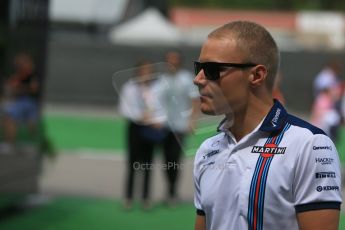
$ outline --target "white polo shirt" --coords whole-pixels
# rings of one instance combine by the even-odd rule
[[[165,105],[165,109],[167,114],[167,125],[169,129],[175,132],[179,132],[184,133],[188,131],[190,118],[192,114],[192,100],[199,97],[198,88],[193,84],[193,80],[194,76],[187,70],[181,69],[174,74],[166,73],[161,76],[161,92],[160,96],[162,101],[162,105]]]
[[[203,143],[198,150],[195,158],[194,169],[195,196],[194,200],[198,215],[205,215],[207,229],[217,230],[254,229],[260,230],[265,229],[293,230],[298,228],[296,213],[310,210],[327,209],[339,209],[342,201],[341,194],[341,179],[339,158],[336,148],[330,139],[325,135],[323,131],[298,118],[288,114],[281,104],[276,99],[274,105],[263,121],[250,133],[237,142],[226,126],[227,121],[223,121],[218,128],[220,132]]]
[[[161,104],[161,102],[157,96],[160,92],[160,82],[156,79],[152,79],[147,85],[143,86],[142,84],[143,82],[138,79],[131,79],[125,83],[121,89],[119,105],[119,111],[123,116],[136,123],[141,124],[144,117],[145,113],[149,113],[150,117],[145,124],[149,124],[166,123],[167,116],[164,108]]]

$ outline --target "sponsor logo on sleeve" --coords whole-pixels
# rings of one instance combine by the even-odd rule
[[[313,146],[313,150],[331,150],[332,152],[332,146]]]
[[[315,158],[315,163],[323,165],[329,165],[333,164],[334,160],[333,158]]]
[[[315,172],[315,176],[317,179],[326,178],[336,178],[336,176],[335,172],[317,172],[316,174]]]
[[[339,186],[317,186],[316,191],[320,192],[325,191],[339,191]]]

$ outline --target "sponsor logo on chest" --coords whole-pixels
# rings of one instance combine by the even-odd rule
[[[262,155],[264,157],[270,157],[276,154],[284,154],[286,149],[286,147],[279,147],[275,144],[267,144],[264,146],[253,146],[251,153],[258,153]]]
[[[219,153],[221,151],[218,149],[216,150],[212,150],[212,151],[208,153],[203,156],[203,159],[206,159]]]

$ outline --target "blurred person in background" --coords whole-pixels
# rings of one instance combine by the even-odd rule
[[[127,81],[123,86],[120,95],[120,100],[119,109],[121,114],[128,120],[127,129],[127,150],[128,154],[125,199],[124,207],[128,209],[132,207],[135,181],[135,175],[138,171],[143,173],[144,179],[143,178],[142,202],[142,207],[146,209],[150,208],[150,178],[153,167],[153,155],[155,147],[166,137],[167,133],[163,125],[165,121],[166,117],[164,110],[157,97],[159,88],[157,79],[154,73],[154,69],[151,62],[145,60],[140,62],[137,66],[135,76]]]
[[[32,138],[36,133],[37,125],[39,116],[38,111],[39,82],[35,73],[35,67],[31,56],[27,53],[20,53],[15,56],[14,61],[15,72],[5,81],[4,100],[3,108],[4,112],[3,122],[5,143],[1,145],[0,151],[7,152],[12,152],[14,151],[17,135],[18,127],[22,125],[26,126]]]
[[[315,97],[312,108],[311,117],[311,123],[316,126],[320,128],[326,132],[335,143],[338,137],[338,132],[342,122],[341,103],[343,91],[343,84],[341,80],[340,81],[341,68],[340,64],[338,60],[331,60],[318,74],[315,78],[314,83],[314,93]]]
[[[166,202],[169,206],[173,206],[176,204],[178,195],[177,192],[177,187],[179,175],[179,171],[181,170],[181,159],[183,152],[184,143],[187,135],[193,131],[197,117],[199,103],[197,99],[198,95],[197,88],[194,86],[192,81],[193,77],[192,73],[182,67],[182,59],[181,54],[177,51],[168,51],[165,56],[167,64],[167,72],[160,76],[161,86],[161,93],[160,98],[166,110],[167,115],[167,119],[166,127],[169,131],[167,136],[163,141],[163,146],[164,164],[166,165],[167,187],[167,193]]]
[[[328,81],[330,82],[324,82],[323,87],[318,89],[318,93],[312,106],[311,119],[310,119],[312,124],[320,128],[335,142],[337,141],[338,131],[341,124],[341,118],[338,108],[337,110],[337,105],[339,98],[339,86],[337,82]]]
[[[316,76],[314,80],[313,86],[314,90],[314,95],[317,97],[319,93],[323,91],[324,88],[330,86],[328,85],[332,85],[334,86],[339,83],[340,79],[340,75],[342,71],[341,66],[338,60],[332,58]]]
[[[264,27],[250,21],[233,21],[218,28],[211,32],[202,46],[199,58],[194,64],[196,76],[194,82],[199,88],[202,112],[209,115],[225,115],[224,119],[218,126],[219,133],[203,142],[195,155],[194,172],[196,219],[195,230],[242,229],[277,229],[296,230],[319,229],[338,230],[340,210],[342,200],[340,166],[338,154],[334,144],[322,130],[288,113],[279,101],[273,99],[272,92],[279,65],[280,54],[276,43],[271,35]]]

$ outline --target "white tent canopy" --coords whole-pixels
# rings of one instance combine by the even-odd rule
[[[172,24],[167,20],[163,16],[159,11],[153,8],[149,8],[139,15],[131,20],[113,28],[109,34],[110,41],[116,44],[141,45],[175,45],[180,43],[181,39],[180,32],[177,27]]]

